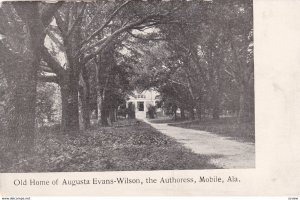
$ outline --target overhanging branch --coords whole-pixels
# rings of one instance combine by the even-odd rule
[[[106,38],[101,40],[94,45],[95,46],[96,46],[100,45],[98,49],[95,52],[88,55],[83,59],[83,63],[85,63],[96,55],[100,53],[103,49],[104,48],[113,40],[123,33],[128,31],[129,30],[139,26],[152,20],[156,20],[160,18],[162,18],[169,14],[170,13],[165,13],[167,14],[162,14],[150,15],[143,18],[135,22],[133,22],[125,26],[124,26],[113,33],[113,34]]]
[[[54,73],[52,69],[46,66],[40,66],[40,67],[43,72]]]
[[[133,37],[137,39],[149,41],[164,41],[167,39],[163,38],[145,38],[138,36],[134,34],[130,31],[127,31],[128,34]]]
[[[130,0],[124,3],[114,11],[102,26],[97,30],[93,33],[86,39],[80,44],[80,48],[81,47],[90,41],[102,31],[111,21],[118,13],[120,10],[130,2],[132,1]],[[90,20],[92,21],[95,19]],[[95,17],[97,16],[96,14]]]
[[[44,82],[48,82],[57,83],[58,85],[59,81],[59,80],[57,76],[51,76],[39,75],[38,78],[39,81]]]
[[[69,37],[72,33],[74,30],[76,26],[78,26],[79,23],[81,23],[82,19],[87,3],[84,3],[84,4],[80,12],[80,13],[73,24],[70,29],[67,33],[67,37]]]
[[[45,7],[42,9],[41,14],[41,18],[42,22],[45,27],[47,26],[51,23],[52,19],[52,18],[57,10],[62,6],[64,2],[62,1],[59,2],[50,4],[47,3]]]
[[[65,70],[61,66],[52,56],[49,52],[45,46],[43,49],[42,47],[42,53],[43,59],[47,64],[48,68],[49,66],[53,71],[55,73],[60,76],[61,75],[63,74]]]
[[[63,38],[64,39],[66,38],[67,34],[66,26],[65,25],[63,20],[62,19],[60,14],[59,13],[58,11],[54,16],[56,21],[56,23],[58,27],[58,28],[60,31]]]

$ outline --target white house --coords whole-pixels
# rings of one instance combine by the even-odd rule
[[[151,105],[155,106],[157,101],[159,100],[159,93],[156,91],[152,89],[151,89],[140,92],[134,91],[133,95],[129,97],[126,103],[127,108],[129,104],[133,104],[135,109],[136,117],[137,118],[146,118],[146,114],[148,110],[148,106]]]

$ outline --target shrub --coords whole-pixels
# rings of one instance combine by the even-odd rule
[[[150,104],[151,105],[148,105],[147,117],[148,115],[150,119],[154,119],[156,115],[156,107]]]
[[[128,105],[127,112],[129,118],[131,119],[135,119],[135,105],[133,103],[129,103]]]

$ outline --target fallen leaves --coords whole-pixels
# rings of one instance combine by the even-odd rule
[[[35,141],[34,152],[29,155],[17,155],[14,160],[7,157],[8,152],[0,157],[1,163],[6,161],[6,165],[0,165],[0,172],[42,172],[97,171],[147,170],[172,169],[191,169],[214,168],[207,163],[208,158],[202,157],[191,152],[183,147],[172,139],[160,133],[145,123],[136,123],[131,121],[118,122],[124,126],[99,128],[95,130],[86,131],[81,133],[76,136],[58,135],[55,133],[39,134]]]

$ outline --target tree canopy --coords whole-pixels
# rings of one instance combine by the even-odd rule
[[[24,143],[24,151],[29,151],[31,145],[34,141],[37,119],[41,119],[41,115],[52,112],[53,98],[46,91],[51,90],[48,85],[38,89],[38,84],[51,83],[59,87],[61,107],[61,129],[63,133],[76,134],[81,127],[88,129],[91,125],[91,117],[93,112],[99,124],[107,125],[114,120],[116,112],[133,90],[154,88],[161,93],[161,100],[165,102],[165,106],[175,110],[188,111],[190,117],[201,119],[207,117],[219,118],[222,113],[237,113],[239,122],[254,119],[254,73],[253,50],[253,13],[252,0],[231,0],[167,1],[159,0],[137,1],[133,0],[121,1],[112,1],[101,0],[92,2],[60,2],[52,4],[41,2],[4,2],[0,8],[0,115],[5,117],[0,123],[15,144]]]

